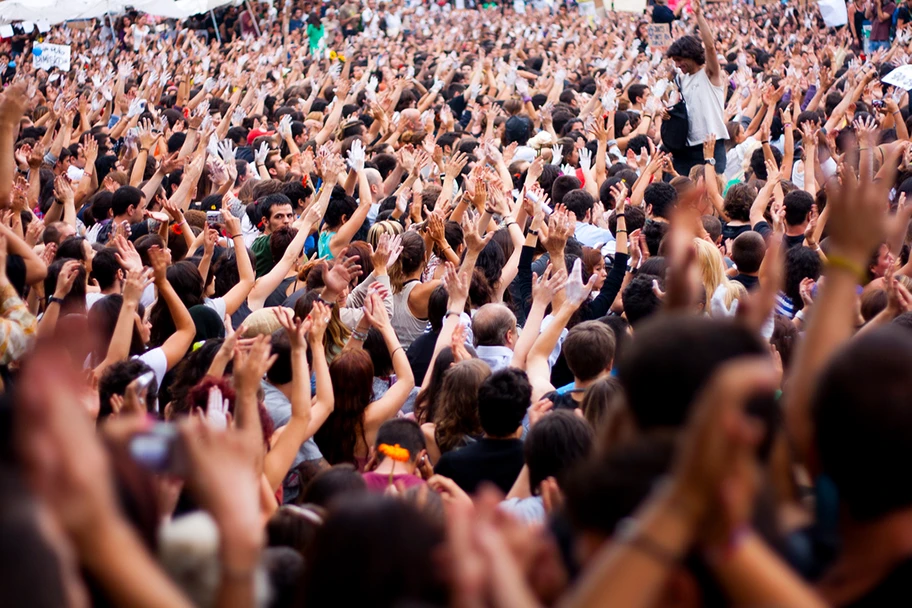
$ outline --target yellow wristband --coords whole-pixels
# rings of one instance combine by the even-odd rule
[[[867,277],[867,273],[864,268],[849,259],[839,255],[829,255],[827,258],[827,266],[832,269],[846,271],[853,275],[861,283],[865,282]]]

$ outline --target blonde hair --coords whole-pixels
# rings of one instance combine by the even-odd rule
[[[719,250],[711,243],[703,239],[695,238],[694,242],[697,254],[697,261],[699,265],[701,277],[701,281],[705,290],[707,303],[711,300],[717,288],[729,282],[725,272],[725,267],[723,258]]]
[[[384,234],[388,234],[392,237],[403,233],[403,226],[399,222],[387,220],[379,222],[377,222],[369,228],[367,240],[372,247],[376,248],[380,238]]]

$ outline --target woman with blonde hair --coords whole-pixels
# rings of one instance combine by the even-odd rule
[[[431,403],[428,412],[428,422],[421,426],[427,442],[428,455],[432,464],[436,464],[443,453],[465,446],[483,435],[478,414],[478,395],[479,387],[492,372],[487,363],[478,359],[470,359],[454,364],[444,375],[441,390],[435,403]]]
[[[372,247],[376,249],[380,239],[383,234],[387,234],[391,237],[402,234],[403,230],[403,225],[395,221],[386,220],[374,223],[370,228],[368,232],[367,241]]]
[[[724,260],[720,251],[711,243],[704,239],[694,238],[697,255],[697,263],[700,270],[700,277],[706,296],[705,302],[709,303],[707,314],[714,316],[733,316],[736,309],[733,303],[746,295],[746,290],[740,283],[729,280],[726,274]]]

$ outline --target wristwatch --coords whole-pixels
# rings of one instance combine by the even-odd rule
[[[704,164],[707,164],[711,166],[715,166],[716,162],[715,158],[704,159]]]

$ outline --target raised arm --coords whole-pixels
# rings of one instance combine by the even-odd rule
[[[391,323],[385,307],[380,297],[375,293],[365,300],[364,314],[368,317],[371,323],[382,335],[389,351],[394,371],[397,377],[396,381],[380,399],[369,404],[364,413],[364,426],[376,429],[385,421],[393,417],[401,408],[414,386],[414,376],[404,349],[401,345]]]
[[[701,38],[705,47],[706,67],[707,76],[712,84],[717,87],[722,85],[721,68],[719,62],[713,33],[709,25],[704,16],[702,6],[702,0],[692,0],[691,5],[696,16]]]
[[[189,312],[172,286],[167,279],[167,254],[156,246],[149,249],[149,256],[153,267],[155,284],[159,298],[163,299],[171,315],[175,328],[174,333],[165,340],[161,347],[167,361],[167,369],[171,369],[182,359],[193,342],[196,332],[195,324]]]

